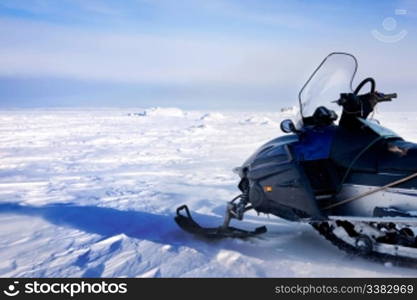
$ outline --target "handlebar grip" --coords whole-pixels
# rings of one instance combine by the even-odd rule
[[[393,99],[398,97],[397,93],[392,93],[390,94],[385,94],[379,97],[378,98],[378,102],[391,101]]]

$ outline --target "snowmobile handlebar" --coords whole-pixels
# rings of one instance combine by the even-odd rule
[[[398,97],[397,93],[386,94],[378,93],[377,92],[377,96],[376,98],[377,102],[381,102],[392,101],[392,99],[394,99]]]
[[[340,94],[340,98],[334,102],[343,107],[343,115],[349,115],[355,117],[361,117],[366,119],[370,113],[374,110],[374,108],[378,103],[392,101],[392,99],[397,98],[397,93],[386,94],[375,91],[373,92],[369,92],[365,94],[359,95],[352,93],[344,93]]]
[[[344,109],[350,110],[354,107],[359,108],[361,105],[361,109],[365,106],[367,106],[372,110],[377,103],[381,102],[392,101],[392,99],[397,98],[397,93],[386,94],[376,91],[376,83],[374,78],[368,77],[361,81],[354,91],[351,93],[345,93],[340,95],[340,99],[335,102],[344,107]],[[368,93],[363,94],[359,94],[363,87],[368,84],[370,85],[370,89]]]
[[[359,95],[359,93],[365,85],[369,83],[370,85],[370,93],[375,93],[376,85],[375,79],[371,77],[367,77],[369,78],[366,78],[361,82],[359,84],[356,88],[354,92],[352,93],[355,95]]]
[[[340,98],[338,100],[332,101],[345,108],[346,108],[353,105],[357,105],[361,103],[364,104],[364,102],[370,102],[374,105],[380,102],[384,102],[391,101],[396,98],[398,97],[397,93],[383,94],[385,93],[376,92],[372,92],[374,93],[369,93],[361,95],[356,95],[353,93],[344,93],[340,94]]]

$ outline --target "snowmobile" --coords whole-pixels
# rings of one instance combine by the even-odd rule
[[[175,219],[178,225],[186,231],[207,238],[224,238],[229,237],[246,238],[266,232],[265,226],[249,231],[229,226],[231,219],[242,220],[246,212],[252,209],[259,213],[271,214],[287,220],[308,223],[323,236],[336,246],[347,252],[384,262],[417,266],[417,144],[406,141],[392,131],[380,125],[372,116],[377,104],[397,98],[397,93],[385,94],[376,90],[376,81],[370,77],[363,80],[354,88],[354,81],[358,68],[358,61],[351,53],[335,52],[328,55],[313,72],[301,89],[298,95],[299,111],[294,120],[287,119],[281,122],[281,129],[286,135],[275,138],[262,146],[239,167],[234,170],[240,177],[239,187],[241,194],[228,203],[223,225],[213,228],[202,227],[193,219],[186,205],[178,207]]]

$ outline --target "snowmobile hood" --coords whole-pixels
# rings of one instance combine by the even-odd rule
[[[242,164],[242,166],[234,168],[234,172],[240,176],[241,178],[245,176],[245,173],[250,165],[257,160],[270,159],[274,158],[278,158],[282,157],[283,161],[288,159],[288,155],[287,151],[283,146],[297,142],[300,138],[295,134],[293,135],[287,135],[276,138],[268,142],[263,145]]]

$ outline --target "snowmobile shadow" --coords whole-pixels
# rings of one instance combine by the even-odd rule
[[[10,213],[31,216],[38,216],[55,225],[70,227],[90,233],[98,234],[107,237],[119,234],[124,234],[129,237],[151,241],[176,246],[184,245],[186,240],[192,242],[192,239],[187,239],[188,234],[182,231],[175,222],[173,216],[169,215],[161,215],[140,211],[124,211],[112,208],[92,206],[79,206],[69,203],[55,203],[43,206],[31,206],[8,202],[10,203],[0,203],[0,213]],[[221,218],[196,214],[205,224],[216,225],[220,224]]]
[[[98,234],[106,237],[121,234],[135,238],[148,240],[159,243],[188,244],[198,241],[211,242],[211,244],[223,244],[222,246],[228,245],[233,239],[218,240],[198,238],[181,230],[175,222],[173,216],[169,215],[161,215],[140,211],[125,211],[107,207],[87,206],[80,206],[69,203],[55,203],[43,206],[32,206],[8,202],[10,203],[0,203],[0,213],[11,213],[30,216],[38,216],[55,225],[70,227],[90,233]],[[202,226],[213,227],[220,225],[223,222],[222,217],[200,214],[193,211],[193,216]],[[278,230],[280,234],[289,235],[295,231],[287,225],[276,227],[274,231]],[[258,225],[249,222],[241,221],[234,224],[238,227],[249,230]],[[261,237],[251,239],[265,239]],[[193,245],[194,248],[198,245]]]
[[[246,256],[263,260],[292,259],[296,258],[299,262],[321,261],[325,263],[330,260],[339,261],[346,257],[335,248],[323,240],[317,238],[317,233],[308,227],[295,224],[276,223],[267,225],[270,231],[260,238],[251,238],[243,241],[234,239],[212,240],[197,238],[181,230],[170,215],[160,215],[139,211],[124,211],[111,208],[57,203],[38,207],[18,204],[19,203],[0,203],[0,213],[9,213],[28,216],[41,217],[54,225],[68,227],[103,236],[105,238],[119,234],[124,234],[129,237],[150,241],[162,244],[168,244],[172,246],[172,251],[177,251],[179,247],[186,246],[192,248],[204,254],[210,260],[223,250],[231,250]],[[222,223],[220,217],[192,213],[203,226],[215,226]],[[246,222],[241,222],[238,227],[254,227],[254,223]]]
[[[124,234],[130,237],[149,240],[160,243],[167,243],[170,239],[169,234],[172,234],[179,230],[172,217],[144,212],[138,211],[124,211],[111,208],[91,206],[80,206],[69,204],[51,204],[39,207],[35,206],[30,206],[13,203],[0,203],[0,213],[12,213],[16,214],[41,217],[53,224],[60,226],[66,226],[81,230],[90,233],[98,234],[106,237],[120,234]]]

